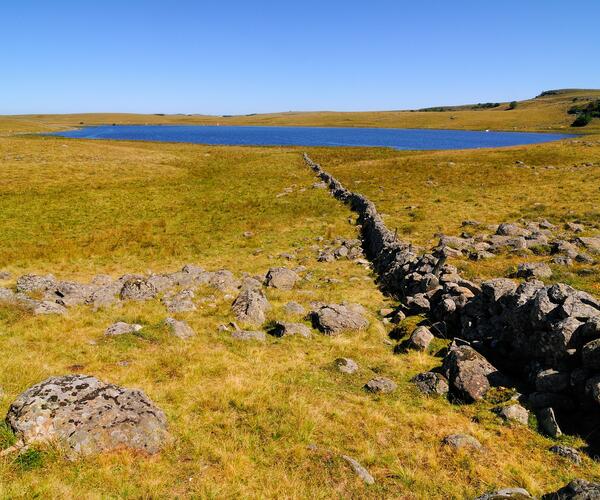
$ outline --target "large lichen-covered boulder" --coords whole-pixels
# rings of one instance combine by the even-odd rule
[[[6,423],[26,444],[55,441],[67,446],[72,455],[84,455],[121,449],[130,449],[151,454],[158,452],[168,438],[167,423],[164,413],[140,390],[124,388],[103,382],[91,376],[79,375],[67,375],[50,378],[33,386],[21,394],[11,405],[6,416]]]
[[[291,290],[299,279],[298,275],[295,271],[282,267],[274,267],[269,270],[265,278],[265,284],[269,287],[285,290]]]

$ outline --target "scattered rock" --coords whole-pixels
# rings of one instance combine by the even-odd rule
[[[245,323],[259,325],[263,324],[266,318],[266,312],[271,308],[270,304],[262,290],[248,289],[243,289],[235,300],[232,305],[232,310],[238,320]]]
[[[515,276],[519,278],[530,279],[544,279],[552,277],[552,271],[550,267],[545,263],[539,263],[527,263],[519,264],[516,272]]]
[[[513,404],[501,407],[496,410],[499,416],[505,420],[510,422],[511,421],[517,422],[523,425],[527,426],[529,417],[529,411],[522,406],[518,404]]]
[[[262,341],[266,341],[266,336],[264,332],[260,331],[237,330],[237,331],[232,332],[231,336],[233,339],[247,341],[251,340]]]
[[[299,335],[303,337],[308,338],[312,337],[312,333],[310,328],[305,325],[301,323],[276,322],[274,326],[272,331],[273,335],[278,337]]]
[[[0,280],[9,280],[11,277],[12,276],[10,272],[6,271],[0,271]]]
[[[41,276],[30,274],[24,275],[18,278],[16,284],[16,291],[20,293],[45,292],[56,285],[56,280],[54,276],[50,274],[46,276]]]
[[[284,311],[288,314],[293,315],[303,315],[307,312],[306,311],[303,306],[302,306],[296,302],[292,301],[287,303],[284,307]]]
[[[326,304],[319,307],[311,312],[311,317],[314,327],[318,329],[322,332],[329,335],[335,335],[345,331],[351,331],[364,329],[368,326],[368,322],[364,317],[358,305],[346,304]]]
[[[340,372],[348,374],[352,374],[356,372],[359,368],[358,364],[354,360],[350,358],[337,358],[333,363]]]
[[[375,481],[373,477],[366,468],[364,468],[361,464],[351,457],[346,455],[342,455],[342,459],[349,463],[349,464],[353,470],[366,484],[370,485],[374,484]]]
[[[168,312],[172,313],[187,312],[195,311],[197,308],[193,301],[194,293],[192,290],[183,290],[174,294],[171,293],[164,296],[162,300],[163,303],[166,307]]]
[[[582,458],[579,452],[574,448],[566,446],[560,445],[555,445],[548,449],[550,451],[571,461],[577,465],[581,465],[582,461]]]
[[[368,391],[374,393],[378,393],[385,394],[394,392],[397,388],[397,384],[393,381],[387,378],[383,377],[377,377],[367,382],[364,387]]]
[[[422,326],[418,326],[412,333],[407,343],[407,348],[421,351],[425,351],[429,346],[434,337],[428,328]]]
[[[61,315],[66,314],[67,310],[64,306],[55,302],[45,301],[34,301],[31,310],[34,315],[50,315],[57,314]]]
[[[66,444],[74,455],[84,455],[127,448],[152,454],[158,452],[168,438],[166,417],[142,391],[122,388],[115,385],[104,383],[93,377],[82,375],[67,375],[58,377],[52,377],[32,387],[20,395],[11,405],[6,416],[6,423],[26,444],[56,441]]]
[[[271,268],[268,272],[265,279],[265,284],[269,287],[285,290],[291,290],[299,279],[299,277],[297,273],[289,269],[282,267],[277,267],[275,268]]]
[[[142,325],[136,324],[131,324],[124,322],[116,322],[109,326],[105,331],[104,335],[109,336],[114,336],[126,334],[130,333],[134,333],[142,329]]]
[[[492,365],[480,354],[469,346],[466,345],[453,348],[444,359],[442,370],[449,381],[451,389],[458,398],[466,402],[471,402],[479,400],[483,398],[492,385],[491,381],[496,383],[496,378],[499,378],[499,373],[496,368]]]
[[[184,340],[192,337],[196,335],[193,329],[184,321],[180,321],[170,317],[165,319],[165,324],[169,329],[172,334],[177,337]]]
[[[542,500],[595,500],[600,498],[600,483],[592,483],[582,479],[575,479],[569,483],[564,487],[553,493],[550,493],[542,496]]]
[[[420,392],[426,395],[444,395],[448,393],[449,389],[448,382],[444,376],[438,373],[429,371],[417,375],[411,380],[416,386]]]
[[[482,446],[480,442],[474,437],[470,435],[464,434],[453,434],[444,438],[442,442],[443,445],[451,447],[455,450],[459,450],[466,449],[478,451],[482,450]]]
[[[126,300],[143,301],[155,298],[158,292],[154,285],[153,285],[143,278],[131,278],[124,282],[120,292],[120,296],[121,300]]]
[[[514,487],[516,488],[505,488],[489,493],[487,493],[476,498],[473,500],[532,500],[533,498],[528,491],[522,488]]]

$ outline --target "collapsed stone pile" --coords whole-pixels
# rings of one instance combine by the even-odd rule
[[[524,402],[541,417],[551,415],[547,428],[549,433],[554,426],[581,427],[586,420],[581,415],[597,417],[600,412],[600,302],[590,295],[563,284],[547,286],[540,281],[533,280],[518,284],[510,279],[502,278],[476,283],[462,278],[455,267],[445,263],[451,242],[456,247],[458,242],[446,240],[431,253],[420,254],[408,243],[400,241],[385,225],[374,204],[363,196],[350,191],[305,154],[305,162],[329,188],[333,196],[347,204],[358,213],[363,248],[378,275],[382,290],[398,298],[405,314],[426,314],[431,321],[431,330],[435,335],[455,339],[450,346],[439,373],[423,374],[417,381],[431,393],[439,392],[447,384],[453,397],[466,402],[481,399],[492,386],[510,384],[529,394]],[[510,225],[500,225],[495,232],[506,238],[531,236]],[[591,237],[580,243],[593,252],[597,238]],[[524,265],[521,277],[534,278],[537,274]]]

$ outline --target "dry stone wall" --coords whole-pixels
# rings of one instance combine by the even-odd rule
[[[536,412],[552,408],[562,426],[588,427],[600,414],[600,302],[595,297],[564,284],[545,285],[542,281],[533,280],[520,283],[504,278],[475,282],[462,278],[455,267],[447,264],[443,246],[430,253],[419,253],[410,243],[401,241],[385,225],[374,204],[365,197],[350,191],[305,154],[305,162],[328,187],[335,198],[347,204],[358,214],[363,248],[377,274],[382,290],[399,300],[404,311],[409,314],[426,314],[431,322],[431,329],[434,334],[454,339],[444,363],[443,374],[450,377],[450,391],[457,399],[469,401],[480,399],[496,381],[508,382],[504,375],[512,377],[512,385],[529,395],[522,399]],[[470,349],[484,357],[493,368],[476,369],[483,361],[473,364],[474,354],[464,355]],[[471,385],[476,388],[470,395],[464,386],[466,377],[472,377]],[[453,383],[452,374],[459,373],[460,387]]]

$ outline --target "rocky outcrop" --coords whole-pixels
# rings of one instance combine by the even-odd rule
[[[85,375],[67,375],[48,379],[32,387],[17,397],[8,410],[6,421],[10,428],[27,444],[39,442],[57,441],[67,446],[73,455],[85,455],[124,448],[150,453],[158,453],[168,437],[166,416],[142,391],[122,388]]]
[[[291,290],[299,279],[298,275],[295,271],[282,267],[270,268],[266,275],[265,280],[266,286],[283,290]]]

